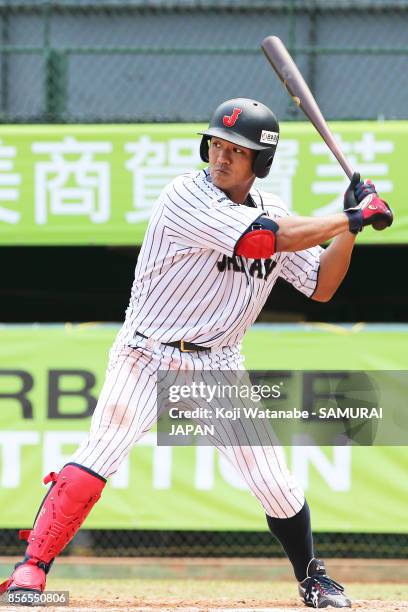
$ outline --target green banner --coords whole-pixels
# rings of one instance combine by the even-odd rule
[[[199,156],[199,137],[196,133],[205,126],[196,124],[146,124],[142,125],[48,125],[0,126],[0,244],[108,245],[132,245],[141,243],[153,205],[164,186],[174,177],[188,170],[203,166]],[[256,182],[259,188],[278,194],[294,213],[305,215],[328,214],[342,210],[342,196],[348,182],[342,170],[309,123],[282,123],[281,138],[270,176]],[[376,232],[369,228],[357,239],[365,243],[402,243],[408,240],[408,211],[404,190],[405,169],[404,161],[408,153],[408,122],[347,122],[330,124],[351,164],[365,177],[371,178],[384,198],[392,204],[396,215],[394,225],[385,232]]]
[[[103,382],[108,350],[117,330],[116,326],[88,325],[71,326],[4,326],[0,328],[0,498],[1,504],[0,527],[14,528],[30,526],[45,489],[40,485],[43,474],[59,469],[88,433],[91,413]],[[102,499],[93,510],[86,524],[90,528],[202,529],[255,530],[266,528],[262,509],[227,462],[211,447],[180,448],[156,447],[156,433],[150,432],[139,443],[109,482]],[[406,502],[408,491],[406,472],[408,447],[357,448],[343,447],[330,448],[298,447],[286,449],[288,464],[305,489],[312,509],[314,529],[322,531],[401,532],[406,531]],[[408,327],[358,327],[255,326],[247,335],[244,347],[247,368],[303,369],[320,368],[381,369],[405,369],[408,355]]]

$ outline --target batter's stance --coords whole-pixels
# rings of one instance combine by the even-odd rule
[[[54,559],[73,537],[100,496],[107,480],[118,468],[131,449],[156,421],[156,379],[158,370],[234,370],[242,368],[241,341],[246,331],[256,319],[277,279],[281,276],[313,300],[326,301],[332,297],[347,272],[356,234],[368,225],[389,226],[393,219],[392,210],[378,196],[372,183],[362,183],[358,174],[354,175],[344,197],[344,212],[322,218],[292,217],[278,197],[253,189],[254,178],[268,176],[279,138],[279,125],[274,115],[264,104],[248,99],[234,99],[223,103],[217,108],[201,140],[200,157],[210,165],[207,169],[188,173],[173,180],[162,193],[154,208],[138,260],[126,319],[111,351],[107,375],[93,418],[89,437],[59,473],[50,473],[43,481],[51,485],[37,514],[32,530],[23,532],[28,544],[24,560],[17,564],[10,578],[0,586],[0,591],[44,591],[47,573]],[[314,558],[309,508],[301,488],[289,472],[280,447],[220,447],[221,451],[234,465],[264,509],[270,530],[280,541],[292,565],[305,604],[315,608],[352,606],[342,587],[327,576],[323,562]],[[316,246],[335,237],[327,249]]]

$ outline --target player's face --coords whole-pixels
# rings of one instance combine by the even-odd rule
[[[217,137],[212,137],[209,146],[209,168],[213,184],[225,192],[231,200],[237,203],[242,203],[244,202],[255,179],[253,168],[253,163],[255,155],[255,151],[245,147],[239,146],[230,142]]]

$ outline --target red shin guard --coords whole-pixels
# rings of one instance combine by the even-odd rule
[[[0,585],[0,593],[9,590],[25,590],[42,592],[45,587],[45,576],[53,560],[65,547],[71,540],[79,529],[92,508],[99,499],[106,482],[104,478],[88,469],[76,464],[66,464],[59,474],[53,472],[44,478],[44,484],[53,482],[43,501],[36,518],[32,530],[20,530],[20,538],[27,540],[28,544],[24,560],[16,566],[14,571],[10,578]]]
[[[32,529],[29,533],[22,531],[28,543],[26,555],[42,561],[48,564],[60,553],[71,540],[79,529],[94,505],[99,499],[106,483],[105,479],[80,465],[72,464],[66,464],[59,474],[52,472],[44,478],[44,483],[53,482],[41,506]]]

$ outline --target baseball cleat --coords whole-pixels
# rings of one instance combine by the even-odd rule
[[[309,564],[307,570],[307,577],[299,585],[299,593],[303,600],[306,606],[314,608],[326,608],[330,606],[337,608],[351,608],[351,601],[344,595],[344,587],[327,576],[324,562],[316,559],[312,559]]]
[[[25,558],[23,562],[17,563],[13,572],[9,578],[4,582],[0,584],[0,594],[7,592],[9,593],[24,592],[40,594],[44,591],[46,582],[46,575],[44,569],[38,565],[39,562],[33,559],[29,559]]]

